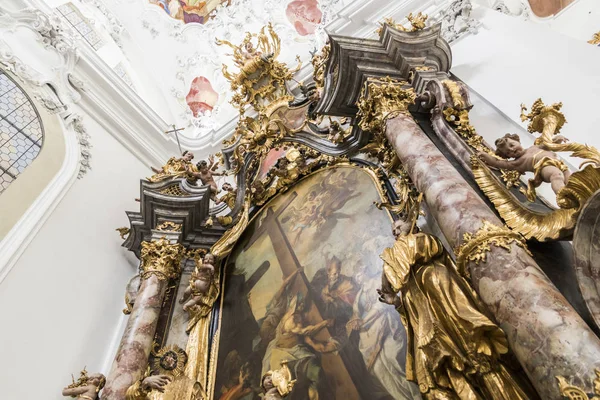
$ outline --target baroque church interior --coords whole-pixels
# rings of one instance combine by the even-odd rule
[[[600,399],[600,175],[600,1],[589,0],[1,0],[0,5],[0,351],[0,398],[6,400],[74,398],[92,400],[356,400],[429,399],[433,400]]]

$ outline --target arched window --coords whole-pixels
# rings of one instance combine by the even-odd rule
[[[44,133],[39,114],[29,98],[13,79],[0,70],[0,195],[25,170],[39,154],[44,140]]]

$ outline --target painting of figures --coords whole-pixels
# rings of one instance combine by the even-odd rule
[[[420,399],[418,387],[406,380],[405,371],[407,337],[396,309],[379,303],[376,289],[380,287],[382,263],[379,256],[383,249],[392,245],[391,220],[387,212],[379,210],[372,203],[381,200],[374,179],[360,167],[340,166],[320,171],[304,179],[284,194],[267,203],[253,219],[227,261],[225,273],[214,386],[214,400],[259,400],[261,376],[268,371],[280,368],[282,361],[286,361],[296,382],[288,399],[295,400],[337,399],[342,400],[367,399],[371,400]]]
[[[226,7],[230,2],[230,0],[157,0],[149,0],[150,3],[159,6],[169,15],[186,23],[196,23],[205,24],[210,18],[211,14],[220,4],[225,3]]]

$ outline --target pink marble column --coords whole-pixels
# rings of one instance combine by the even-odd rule
[[[494,246],[487,256],[487,262],[478,264],[471,262],[468,266],[471,272],[473,286],[506,333],[512,349],[539,393],[542,399],[560,399],[556,376],[564,376],[570,383],[586,389],[588,393],[593,393],[594,368],[600,368],[600,341],[527,253],[514,243],[510,252]],[[502,227],[501,222],[424,133],[410,116],[401,115],[386,122],[386,135],[419,191],[423,192],[428,206],[450,244],[453,248],[462,244],[464,233],[475,233],[485,220]]]
[[[118,350],[110,372],[107,378],[107,383],[102,393],[102,400],[124,400],[127,389],[139,379],[146,370],[151,349],[168,281],[164,279],[160,280],[154,273],[142,282]]]

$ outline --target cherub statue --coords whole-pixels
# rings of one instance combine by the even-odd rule
[[[62,394],[64,396],[70,396],[77,399],[81,399],[94,400],[99,399],[99,392],[104,386],[106,382],[106,379],[104,375],[99,373],[88,375],[85,367],[81,372],[78,380],[76,382],[73,377],[73,383],[63,389]]]
[[[224,174],[216,172],[218,167],[219,163],[215,161],[214,156],[210,155],[208,159],[208,162],[204,160],[199,162],[197,165],[197,171],[199,172],[193,173],[195,177],[200,179],[203,185],[210,185],[211,193],[211,197],[216,203],[216,195],[219,191],[217,184],[214,179],[214,176],[221,176]]]
[[[187,353],[176,345],[172,345],[161,349],[156,353],[153,353],[154,357],[152,362],[152,366],[142,378],[129,387],[126,393],[126,400],[173,400],[177,399],[194,400],[203,400],[207,398],[206,394],[199,383],[187,377],[184,372],[188,359]]]
[[[290,394],[296,381],[292,379],[291,372],[287,365],[288,361],[281,361],[281,369],[266,372],[263,376],[261,382],[261,386],[264,392],[263,400],[280,400]]]
[[[181,304],[185,303],[183,307],[183,311],[187,311],[192,307],[201,304],[214,281],[215,269],[215,256],[209,253],[204,256],[202,265],[196,267],[196,270],[192,274],[189,285],[185,290],[180,302]]]
[[[394,223],[392,231],[397,240],[392,247],[385,249],[381,256],[384,262],[382,278],[382,288],[377,290],[380,301],[394,306],[400,314],[409,339],[407,351],[406,378],[419,384],[420,391],[426,399],[454,399],[461,400],[485,398],[497,398],[497,393],[502,393],[504,399],[530,399],[498,358],[509,350],[505,333],[485,315],[484,306],[465,278],[459,274],[456,265],[438,238],[432,235],[414,231],[414,221],[400,220]]]
[[[198,171],[191,161],[193,160],[194,154],[188,151],[184,151],[181,158],[177,158],[173,157],[169,159],[165,165],[160,169],[152,167],[151,168],[155,175],[146,179],[151,182],[157,182],[170,179],[185,177],[191,180],[195,180],[196,179],[195,175]]]
[[[340,125],[337,121],[332,121],[328,129],[328,138],[332,143],[337,144],[342,143],[344,140],[344,132]]]
[[[229,208],[233,210],[234,206],[235,208],[235,203],[237,195],[237,189],[236,189],[229,183],[224,183],[222,186],[222,190],[226,192],[224,195],[219,198],[216,202],[216,204],[219,204],[225,202]]]
[[[262,52],[255,48],[250,40],[248,40],[241,49],[241,53],[243,58],[242,62],[235,62],[239,65],[237,66],[243,67],[247,61],[253,60],[255,57],[259,57],[262,56]]]
[[[533,172],[535,177],[528,182],[527,197],[529,201],[535,201],[535,188],[539,186],[542,182],[550,183],[553,191],[557,194],[566,184],[571,174],[566,164],[553,152],[545,148],[544,144],[534,145],[526,149],[521,146],[520,137],[516,134],[510,134],[508,133],[495,141],[497,155],[504,159],[498,159],[489,154],[482,152],[478,152],[478,157],[488,165],[496,168],[517,171],[522,174],[526,172]],[[564,143],[567,139],[560,135],[556,135],[552,139],[554,143]]]

